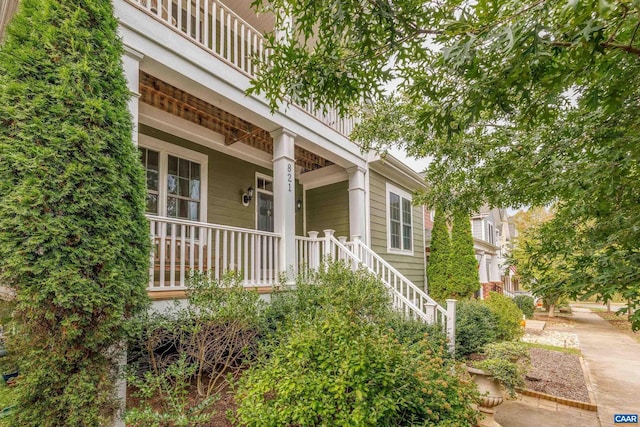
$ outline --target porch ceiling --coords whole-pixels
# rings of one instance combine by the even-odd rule
[[[268,131],[204,101],[149,74],[141,71],[140,76],[140,101],[142,102],[223,135],[226,145],[242,143],[273,155],[273,140]],[[302,168],[302,173],[322,168],[333,164],[332,162],[297,145],[295,151],[296,164]]]

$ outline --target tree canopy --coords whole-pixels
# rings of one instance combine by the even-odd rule
[[[343,114],[358,111],[366,118],[351,136],[363,149],[382,149],[399,144],[412,156],[433,158],[425,174],[430,185],[421,200],[431,206],[478,208],[483,203],[502,206],[556,206],[556,216],[539,234],[543,247],[563,255],[569,272],[572,292],[599,295],[606,299],[616,290],[636,304],[640,304],[640,182],[637,164],[640,157],[640,34],[640,3],[634,0],[494,0],[430,2],[419,0],[271,0],[255,0],[256,7],[275,11],[277,30],[268,39],[267,46],[273,53],[250,90],[264,93],[274,107],[283,102],[314,101],[315,105],[337,108]],[[640,311],[633,319],[635,327],[640,327]]]

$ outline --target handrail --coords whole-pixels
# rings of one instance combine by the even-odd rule
[[[212,223],[208,223],[189,220],[145,214],[146,218],[152,221],[168,223],[179,225],[183,225],[201,227],[230,231],[241,232],[249,232],[253,234],[275,237],[280,237],[282,236],[278,233],[251,229],[238,227],[229,226]]]
[[[429,304],[435,305],[437,309],[442,315],[446,316],[447,312],[446,309],[441,306],[427,294],[423,290],[419,288],[402,274],[392,266],[383,258],[372,250],[361,241],[357,242],[358,248],[365,251],[368,255],[375,259],[382,264],[401,280],[405,283],[409,285],[413,291],[421,297],[428,301]],[[366,266],[369,267],[372,271],[372,267]]]

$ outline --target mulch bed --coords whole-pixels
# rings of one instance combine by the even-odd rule
[[[530,349],[531,362],[531,366],[526,375],[525,383],[525,387],[532,390],[573,400],[585,402],[590,402],[588,391],[580,361],[578,356],[561,352],[536,348]]]

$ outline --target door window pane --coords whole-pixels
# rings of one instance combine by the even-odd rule
[[[146,212],[152,214],[158,214],[158,210],[159,162],[159,152],[141,147],[139,149],[141,161],[145,170],[147,194],[146,197]]]

